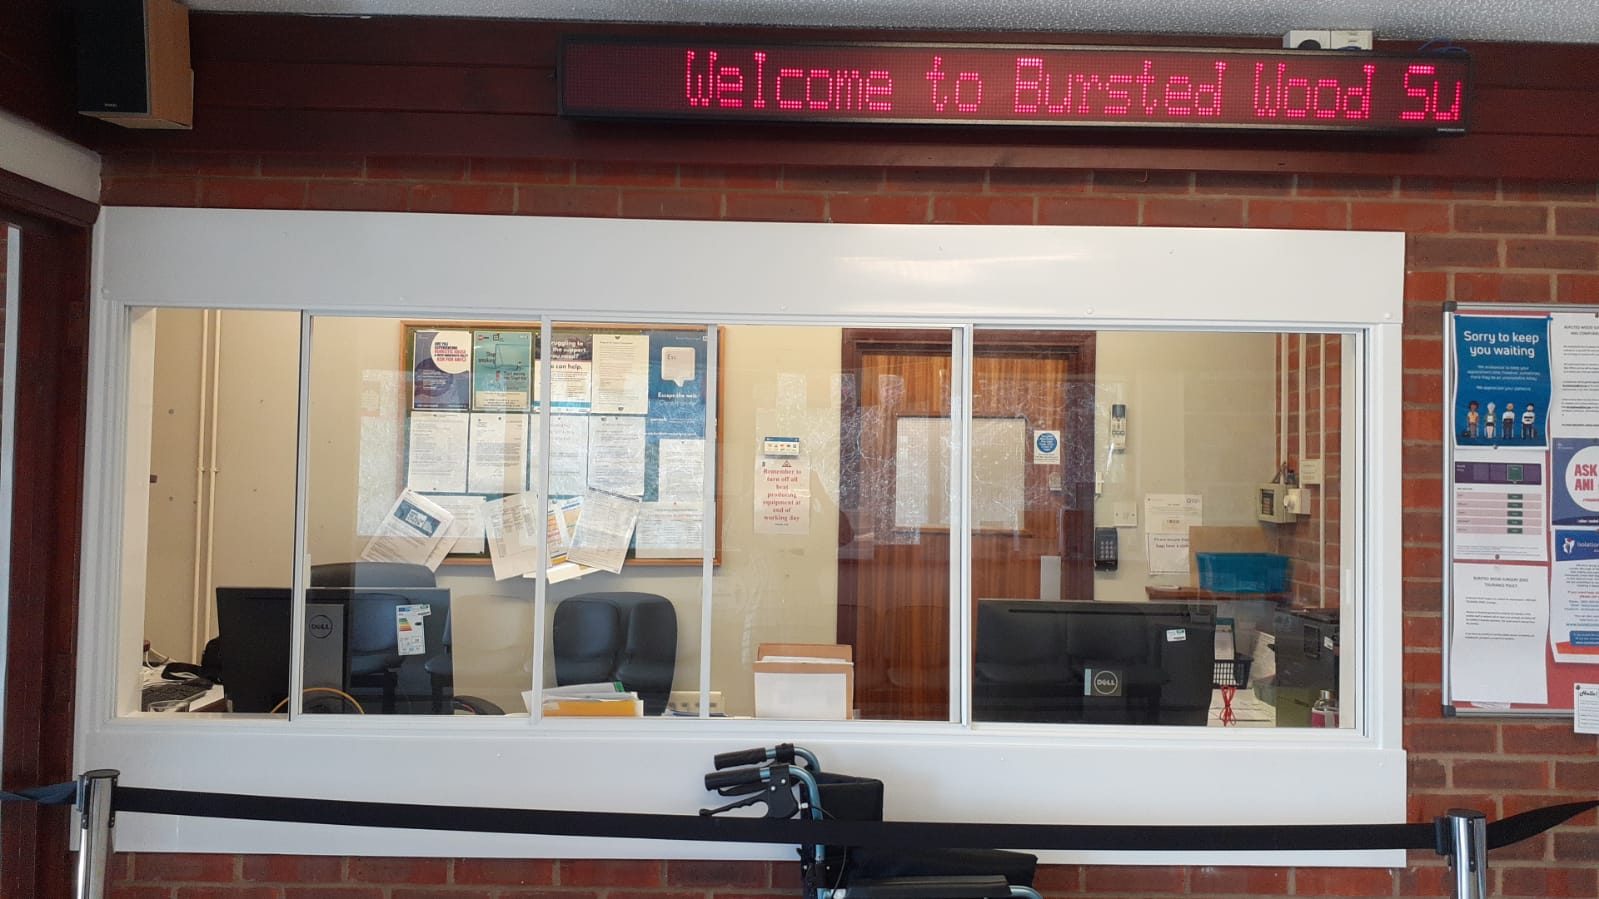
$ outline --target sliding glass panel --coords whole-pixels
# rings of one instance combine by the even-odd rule
[[[741,326],[725,328],[723,558],[714,582],[712,689],[729,714],[812,719],[847,718],[945,720],[950,719],[950,435],[937,422],[949,415],[955,380],[949,329],[879,331],[821,327]]]
[[[129,389],[126,555],[143,563],[143,571],[129,585],[144,596],[143,633],[123,632],[123,639],[143,641],[145,662],[139,707],[153,711],[225,711],[264,713],[279,709],[286,696],[290,660],[288,587],[291,583],[300,338],[298,313],[146,308],[132,313],[128,380]]]
[[[549,379],[536,392],[531,430],[534,445],[532,477],[538,478],[547,429],[547,515],[537,516],[553,542],[540,690],[542,713],[547,719],[699,715],[703,570],[707,529],[715,539],[715,505],[707,501],[707,487],[713,484],[720,435],[709,418],[717,400],[716,334],[702,326],[643,324],[558,323],[552,327],[549,354],[535,333],[535,365],[549,357]]]
[[[980,331],[976,333],[971,465],[974,622],[973,717],[978,721],[1204,726],[1337,726],[1340,689],[1343,626],[1339,614],[1342,356],[1348,340],[1337,335],[1259,333]]]

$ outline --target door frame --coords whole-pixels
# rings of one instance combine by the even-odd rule
[[[1075,529],[1060,528],[1058,538],[1062,563],[1062,595],[1092,595],[1094,404],[1066,404],[1062,411],[1063,432],[1077,438],[1062,441],[1063,504],[1070,494],[1089,511],[1086,516],[1078,516]],[[1035,330],[985,327],[973,330],[974,354],[982,356],[1068,357],[1087,375],[1081,386],[1092,397],[1096,378],[1096,332],[1075,330]],[[840,372],[859,372],[864,356],[883,353],[928,353],[951,352],[949,332],[939,329],[895,329],[847,328],[842,330]],[[861,388],[858,382],[841,399],[839,487],[839,519],[841,529],[859,503]],[[842,557],[838,560],[836,641],[842,644],[856,646],[859,600],[855,559]],[[960,618],[952,604],[951,622]],[[841,531],[840,546],[848,542]],[[955,552],[952,532],[951,554]]]
[[[100,210],[99,205],[0,168],[0,218],[21,230],[17,343],[5,350],[16,355],[16,369],[27,374],[16,383],[14,420],[25,425],[28,437],[16,441],[11,465],[26,476],[14,479],[9,585],[8,621],[0,781],[7,790],[73,780],[74,708],[89,337],[88,307],[92,228]],[[0,818],[0,895],[67,895],[73,884],[68,824],[72,806],[41,806],[26,803],[10,806]]]

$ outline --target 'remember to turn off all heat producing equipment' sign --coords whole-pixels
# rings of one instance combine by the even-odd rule
[[[559,66],[561,113],[571,117],[932,124],[1360,131],[1423,134],[1465,133],[1470,102],[1469,61],[1463,54],[1397,56],[1364,52],[871,43],[719,42],[571,36],[561,43]]]

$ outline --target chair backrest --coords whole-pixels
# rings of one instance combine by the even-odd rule
[[[392,562],[357,561],[316,565],[311,568],[310,587],[434,587],[436,583],[434,572],[424,565]]]
[[[381,588],[435,587],[435,573],[424,565],[391,562],[355,561],[316,565],[311,568],[311,587],[355,588],[349,611],[349,649],[354,656],[393,655],[388,664],[399,665],[395,607],[414,602],[403,594],[386,592]]]
[[[608,592],[577,595],[561,602],[555,610],[552,643],[557,685],[617,681],[643,699],[645,715],[654,715],[663,712],[671,690],[677,655],[677,622],[674,608],[668,599],[655,594],[628,592]]]

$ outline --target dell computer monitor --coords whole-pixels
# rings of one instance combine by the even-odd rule
[[[974,718],[979,721],[1181,725],[1206,725],[1211,701],[1214,672],[1215,607],[1207,604],[983,599],[978,601],[974,661]]]
[[[428,587],[360,587],[356,588],[311,588],[306,594],[303,688],[308,689],[303,705],[329,711],[356,712],[339,694],[349,695],[367,712],[425,713],[433,709],[440,678],[425,669],[426,661],[447,651],[444,642],[449,610],[449,589]],[[285,709],[289,688],[292,591],[285,587],[218,587],[216,593],[219,632],[215,665],[233,712],[271,712]],[[427,605],[432,612],[423,622],[423,652],[399,655],[395,605]],[[367,669],[380,669],[379,676],[362,676]]]

